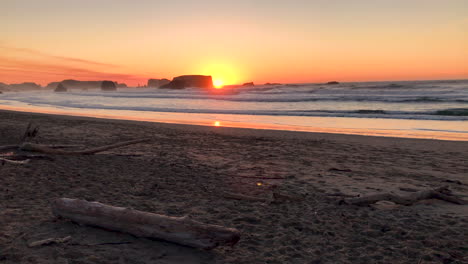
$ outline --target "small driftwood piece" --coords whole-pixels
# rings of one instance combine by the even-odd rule
[[[23,165],[29,163],[30,160],[29,159],[25,160],[13,160],[2,158],[0,158],[0,163],[6,163],[18,165]]]
[[[4,146],[0,146],[0,151],[5,151],[14,150],[18,149],[18,145],[6,145]]]
[[[68,237],[60,238],[50,238],[33,242],[29,243],[28,246],[31,247],[35,247],[44,245],[48,245],[54,243],[63,243],[68,242],[73,237],[69,236],[66,236]]]
[[[16,161],[21,160],[27,160],[25,159],[33,160],[31,159],[40,160],[48,160],[52,161],[55,160],[51,157],[44,155],[36,155],[30,154],[32,155],[24,154],[0,154],[0,158],[2,158]]]
[[[160,239],[188,246],[205,249],[211,249],[221,245],[230,245],[232,246],[238,242],[240,238],[240,233],[237,229],[223,227],[217,225],[205,224],[192,220],[187,217],[173,217],[146,212],[120,207],[116,207],[96,202],[90,202],[82,200],[63,198],[58,198],[52,204],[52,210],[55,215],[66,218],[78,223],[96,226],[112,230],[129,233],[136,236]]]
[[[260,202],[264,203],[271,202],[271,199],[264,198],[247,195],[240,194],[228,192],[223,192],[222,195],[224,198],[238,200],[244,200],[254,202]]]
[[[250,179],[265,180],[283,180],[287,178],[282,177],[263,177],[247,176],[243,176],[237,175],[232,177],[237,178],[246,178]]]
[[[139,143],[150,141],[150,139],[137,139],[139,140],[134,140],[122,142],[110,145],[103,146],[99,147],[76,151],[70,151],[59,149],[53,148],[47,145],[36,144],[32,143],[24,143],[20,145],[20,150],[25,151],[36,152],[48,154],[67,155],[90,155],[109,150],[121,147]]]
[[[437,199],[460,205],[467,204],[467,202],[457,197],[450,194],[450,191],[447,186],[443,186],[435,189],[421,191],[413,193],[406,195],[399,195],[391,193],[387,193],[377,194],[355,198],[351,198],[341,201],[346,204],[355,205],[369,205],[375,203],[379,201],[390,201],[396,204],[407,205],[411,205],[421,200],[430,199]]]

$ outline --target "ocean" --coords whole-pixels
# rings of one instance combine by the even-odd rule
[[[430,138],[460,140],[468,140],[468,80],[435,81],[377,82],[364,82],[342,83],[334,85],[315,84],[258,85],[251,87],[223,88],[217,91],[210,91],[194,88],[182,90],[166,90],[147,88],[127,88],[112,92],[93,90],[84,91],[76,90],[64,93],[55,93],[51,91],[7,92],[0,95],[0,106],[5,109],[21,109],[29,111],[105,117],[178,123],[305,131],[373,135]]]

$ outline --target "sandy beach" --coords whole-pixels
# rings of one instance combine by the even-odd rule
[[[152,141],[111,150],[94,155],[49,155],[50,159],[39,159],[23,165],[0,164],[0,263],[254,263],[468,263],[468,205],[458,205],[435,199],[423,200],[413,205],[405,206],[382,202],[371,206],[344,205],[338,201],[349,197],[391,192],[402,195],[447,185],[456,196],[468,200],[468,142],[313,133],[182,125],[0,111],[0,145],[18,144],[29,121],[39,126],[39,134],[30,141],[45,144],[69,144],[87,147],[104,145],[122,141],[150,137]],[[197,221],[239,229],[242,235],[239,243],[233,247],[221,247],[207,251],[88,226],[83,226],[52,216],[50,202],[59,197],[77,198],[171,216],[188,216]],[[271,199],[273,192],[294,198],[271,203],[228,199],[226,192]],[[34,247],[27,246],[32,242],[49,238],[61,238],[71,236],[68,242]]]

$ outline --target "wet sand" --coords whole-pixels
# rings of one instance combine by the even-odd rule
[[[5,263],[467,263],[468,206],[451,204],[437,200],[425,200],[410,206],[352,206],[337,203],[344,197],[330,194],[359,195],[390,191],[400,194],[447,185],[456,194],[468,200],[468,142],[326,134],[167,124],[0,111],[0,145],[17,144],[29,120],[40,126],[39,134],[31,141],[46,144],[69,144],[96,146],[150,136],[154,141],[85,156],[51,156],[53,160],[35,160],[25,165],[3,164],[0,169],[0,262]],[[158,241],[76,224],[53,216],[50,209],[50,202],[57,197],[78,198],[172,216],[189,216],[195,220],[239,229],[243,233],[240,242],[234,247],[220,247],[210,251],[198,250],[162,241]],[[303,199],[270,204],[226,199],[223,192],[270,198],[273,190]],[[28,243],[42,239],[72,236],[67,243],[29,248]],[[256,179],[251,177],[276,177],[285,179]]]

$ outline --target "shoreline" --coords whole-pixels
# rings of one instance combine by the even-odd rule
[[[468,154],[468,142],[315,133],[185,125],[27,113],[0,110],[0,145],[17,144],[30,120],[39,127],[39,133],[29,141],[37,143],[73,145],[80,149],[148,137],[152,141],[106,151],[93,155],[47,155],[49,159],[35,159],[24,165],[0,164],[0,259],[7,264],[20,263],[190,263],[225,264],[244,263],[254,264],[275,263],[416,263],[422,259],[434,263],[448,260],[455,263],[467,262],[462,245],[468,235],[468,205],[458,205],[432,199],[405,206],[385,203],[368,206],[342,205],[339,201],[345,197],[390,192],[401,195],[446,186],[456,195],[468,199],[466,158]],[[196,221],[239,229],[242,240],[234,247],[220,247],[210,251],[202,251],[162,241],[156,241],[88,226],[81,226],[53,216],[49,204],[58,197],[81,199],[170,216],[189,216]],[[230,199],[224,196],[225,192],[270,199],[275,191],[298,200],[269,203]],[[29,243],[50,238],[61,238],[71,236],[70,242],[32,248]]]
[[[83,112],[60,110],[52,108],[36,108],[0,106],[0,111],[11,111],[25,113],[49,114],[51,115],[75,117],[141,122],[145,122],[161,124],[182,125],[191,125],[195,126],[246,129],[251,129],[265,131],[275,131],[326,134],[353,135],[392,138],[423,139],[464,142],[468,142],[468,133],[460,132],[456,133],[452,132],[447,132],[428,129],[424,129],[408,131],[383,128],[377,129],[371,129],[363,128],[359,129],[324,127],[310,127],[286,125],[244,122],[218,121],[214,117],[216,115],[188,120],[183,114],[171,114],[165,113],[156,117],[142,113],[138,113],[122,115],[109,114],[104,111],[101,115],[98,110]],[[324,123],[323,120],[327,123],[343,122],[352,123],[354,119],[361,122],[365,118],[316,117],[314,118],[320,123]],[[382,120],[376,118],[366,118],[368,123],[374,123]],[[406,120],[398,120],[399,123],[407,123],[411,126],[412,121]],[[437,122],[464,122],[468,123],[468,121],[434,121]],[[383,122],[389,122],[386,118]],[[194,116],[198,114],[188,114]],[[173,118],[178,116],[178,120]],[[331,122],[327,120],[336,120]]]

